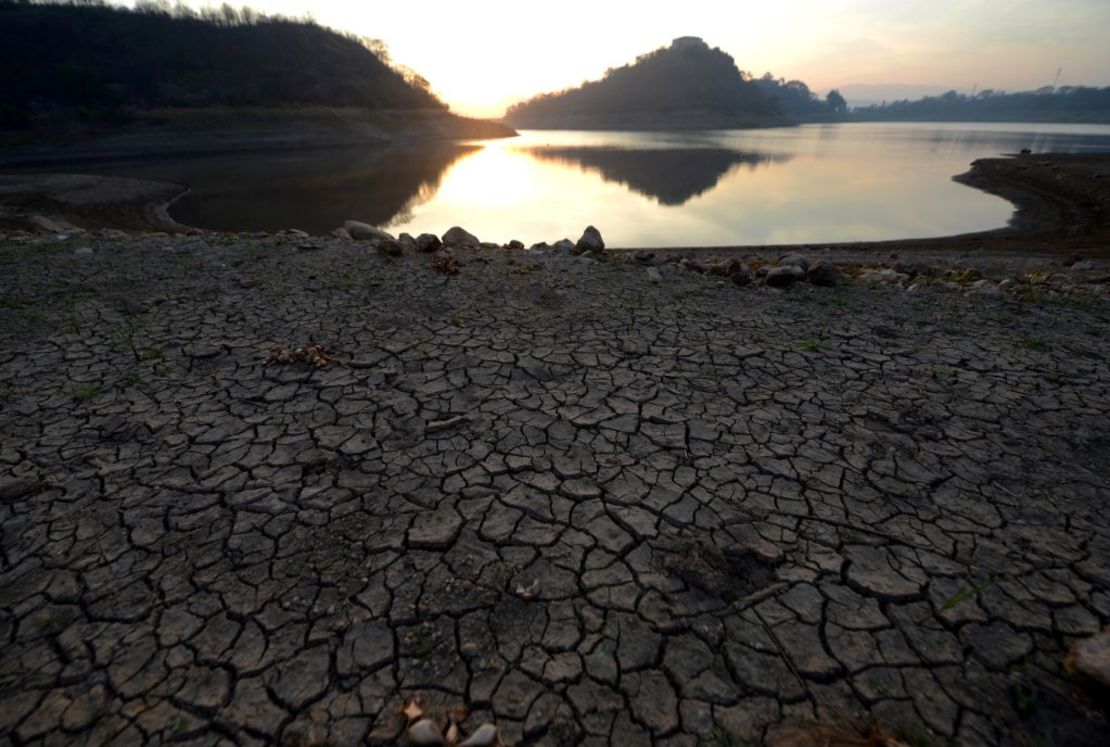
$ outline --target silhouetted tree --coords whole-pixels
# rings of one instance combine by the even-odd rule
[[[838,114],[842,114],[848,112],[848,106],[847,102],[838,90],[834,89],[829,91],[826,97],[826,102],[829,108],[834,112]]]

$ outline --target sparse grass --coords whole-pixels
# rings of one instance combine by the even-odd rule
[[[957,606],[963,602],[978,596],[988,586],[984,584],[979,586],[962,587],[952,595],[939,607],[938,611],[943,612],[953,608]]]
[[[1021,344],[1026,347],[1032,350],[1038,350],[1042,349],[1047,345],[1044,339],[1040,337],[1030,336],[1021,339]]]
[[[804,339],[799,344],[799,348],[804,351],[809,352],[816,352],[818,349],[818,344],[816,340],[812,339]]]
[[[1031,686],[1023,680],[1019,680],[1010,685],[1010,691],[1011,702],[1015,710],[1021,718],[1026,718],[1031,715],[1036,706],[1036,693]]]
[[[140,351],[138,349],[136,341],[136,337],[139,325],[131,314],[126,314],[122,323],[119,328],[119,339],[123,346],[127,348],[131,353],[137,363],[142,360]]]
[[[84,403],[89,401],[100,395],[101,391],[97,385],[86,385],[76,388],[73,392],[73,398],[80,403]]]
[[[138,356],[138,361],[143,361],[160,360],[164,358],[165,354],[165,349],[159,346],[146,349],[140,352]]]
[[[461,320],[458,313],[454,313],[450,319],[450,324],[455,327],[461,327]]]

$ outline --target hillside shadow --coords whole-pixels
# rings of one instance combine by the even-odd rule
[[[715,188],[726,175],[740,168],[754,169],[787,162],[793,156],[746,152],[717,148],[684,148],[630,149],[603,147],[561,147],[545,146],[525,150],[538,160],[578,167],[584,171],[596,172],[606,181],[620,184],[665,206],[679,206]]]

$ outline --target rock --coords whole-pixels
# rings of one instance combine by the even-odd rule
[[[391,239],[376,242],[377,249],[384,255],[392,257],[398,257],[402,256],[404,252],[401,243],[397,240]]]
[[[801,280],[805,278],[805,271],[800,267],[796,265],[789,265],[771,268],[773,269],[768,270],[766,277],[766,284],[772,287],[781,288],[788,287],[796,281]]]
[[[715,258],[706,263],[704,271],[711,275],[726,277],[732,276],[738,269],[742,267],[750,273],[746,264],[738,259],[734,258],[725,259]]]
[[[845,277],[844,273],[835,265],[824,260],[819,260],[808,268],[806,275],[806,279],[813,285],[823,287],[833,287],[842,283]]]
[[[494,242],[480,242],[480,248],[488,250],[498,250],[502,246]]]
[[[972,284],[968,294],[972,294],[990,297],[1001,297],[1005,295],[1004,291],[997,285],[987,280],[980,280],[973,283]]]
[[[342,227],[334,230],[330,233],[331,236],[345,241],[352,241],[353,238],[347,229]]]
[[[428,233],[421,233],[415,240],[418,251],[425,253],[433,253],[439,250],[442,246],[442,242],[436,235]]]
[[[342,228],[352,239],[362,241],[389,240],[394,240],[393,236],[387,232],[362,222],[350,220],[345,222]]]
[[[603,252],[605,248],[605,244],[599,231],[594,226],[588,226],[581,237],[575,245],[575,253],[579,254],[584,253],[599,253]]]
[[[804,271],[808,271],[811,264],[808,258],[797,254],[791,254],[780,258],[778,262],[778,266],[798,266]]]
[[[1100,684],[1106,687],[1110,687],[1110,627],[1102,632],[1078,642],[1072,647],[1068,660],[1068,669],[1073,672]]]
[[[442,242],[445,246],[467,248],[478,248],[481,243],[477,237],[457,225],[448,230],[442,237]]]
[[[399,244],[404,252],[409,253],[415,252],[419,249],[416,239],[407,233],[402,233],[397,239],[398,244]]]
[[[546,251],[552,248],[545,242],[540,242],[534,244],[529,247],[529,251]]]
[[[82,231],[66,221],[58,218],[50,217],[39,215],[32,215],[26,219],[25,223],[32,232],[57,233],[63,232],[72,233],[80,233]]]
[[[554,250],[562,252],[571,253],[575,253],[575,244],[568,239],[563,239],[556,242],[551,246]]]
[[[1097,269],[1095,264],[1088,260],[1074,262],[1069,269],[1074,272],[1088,272]]]
[[[698,273],[704,273],[705,269],[696,259],[680,259],[679,266],[688,271]]]
[[[525,249],[523,242],[514,239],[509,241],[507,246],[511,250],[517,251]]]
[[[752,275],[749,267],[743,263],[739,263],[733,270],[729,277],[736,286],[743,287],[749,285],[752,281]]]
[[[662,281],[662,276],[658,268],[654,267],[648,267],[646,271],[647,277],[649,281],[653,283],[658,283]]]
[[[654,263],[655,257],[654,252],[643,250],[633,253],[633,260],[638,263],[644,265],[650,265]]]
[[[76,248],[73,252],[75,256],[89,256],[94,254],[94,250],[90,247],[85,246]]]
[[[873,269],[865,271],[856,278],[857,282],[868,284],[897,285],[903,285],[910,280],[909,275],[901,273],[889,268],[882,269]]]

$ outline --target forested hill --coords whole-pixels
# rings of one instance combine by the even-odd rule
[[[61,110],[102,117],[125,108],[283,107],[316,106],[411,110],[446,109],[419,76],[393,68],[380,48],[305,21],[265,16],[227,6],[197,14],[180,5],[171,11],[168,3],[141,3],[136,11],[87,2],[71,4],[0,1],[0,127],[30,126],[37,118],[55,116]]]
[[[1016,93],[1006,93],[987,89],[970,96],[951,91],[939,96],[927,97],[914,101],[904,100],[853,109],[852,119],[859,121],[933,121],[1054,122],[1110,124],[1110,87],[1069,86]]]
[[[504,120],[515,127],[552,128],[663,129],[772,126],[789,123],[780,104],[740,71],[731,56],[716,48],[711,48],[700,39],[685,37],[639,58],[632,64],[609,70],[603,78],[562,92],[541,95],[511,107]]]

